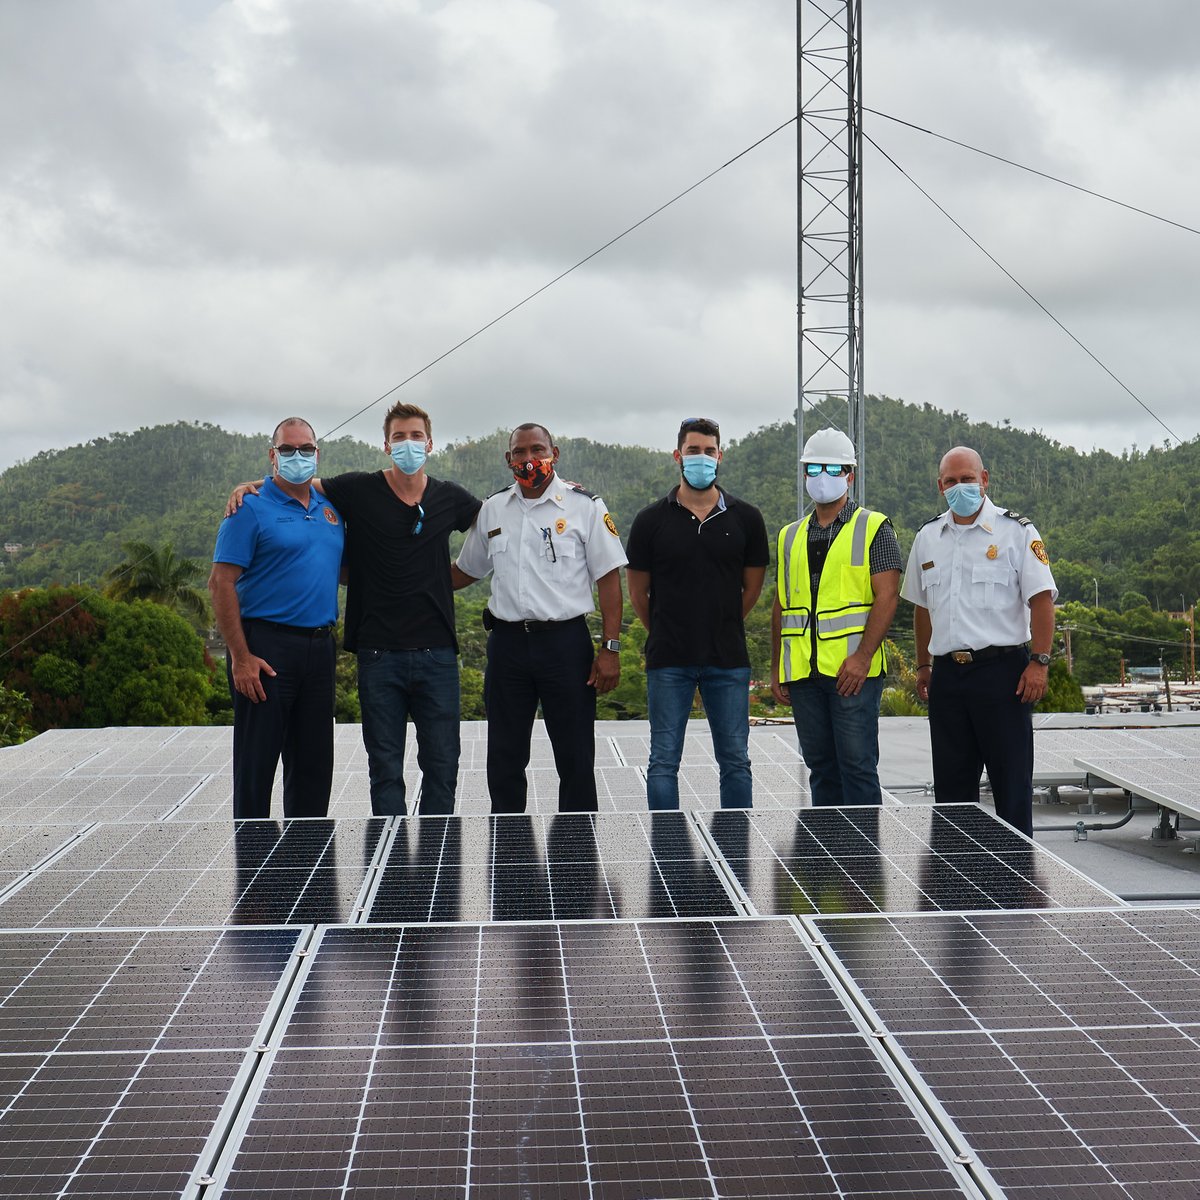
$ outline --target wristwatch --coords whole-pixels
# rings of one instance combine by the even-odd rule
[[[1030,653],[1030,660],[1044,666],[1049,666],[1051,662],[1051,655],[1047,653]]]
[[[614,652],[619,653],[621,648],[621,643],[619,639],[610,639],[601,641],[601,648],[607,650]]]

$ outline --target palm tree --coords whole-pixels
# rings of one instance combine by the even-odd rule
[[[204,567],[195,560],[176,556],[172,543],[164,543],[160,549],[140,540],[122,543],[127,559],[106,572],[106,594],[114,599],[125,601],[137,599],[149,600],[179,612],[200,626],[208,623],[208,608],[206,595],[197,585],[204,575]]]

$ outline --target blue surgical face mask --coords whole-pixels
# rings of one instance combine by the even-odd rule
[[[422,467],[426,460],[426,444],[420,441],[412,440],[405,440],[392,445],[390,456],[398,469],[406,475],[416,474]]]
[[[299,452],[287,457],[277,456],[278,474],[287,482],[298,485],[308,482],[315,473],[317,458],[315,452],[311,457]]]
[[[954,484],[945,489],[944,496],[951,511],[956,515],[962,517],[971,517],[981,508],[983,496],[979,485],[974,483]]]
[[[847,493],[849,480],[847,475],[831,476],[824,473],[818,475],[805,477],[805,488],[811,498],[816,502],[822,504],[829,504],[842,499]]]
[[[706,455],[696,454],[682,457],[681,468],[683,477],[692,488],[698,490],[705,490],[713,485],[718,471],[718,463],[716,458]]]

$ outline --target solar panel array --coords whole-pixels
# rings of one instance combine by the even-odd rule
[[[231,822],[228,730],[59,731],[0,755],[0,1195],[681,1197],[826,1196],[860,1200],[1019,1196],[1170,1197],[1200,1195],[1200,988],[1200,913],[1132,909],[973,805],[811,810],[792,730],[753,729],[756,808],[719,811],[708,737],[689,733],[679,813],[644,810],[645,728],[612,724],[597,728],[601,813],[555,814],[557,779],[539,741],[528,815],[487,815],[483,728],[463,726],[464,785],[456,817],[371,818],[365,759],[356,728],[338,727],[335,802],[328,820]]]

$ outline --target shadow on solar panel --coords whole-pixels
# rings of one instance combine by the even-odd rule
[[[738,911],[685,814],[675,813],[634,813],[428,817],[400,822],[371,910],[371,922],[599,919],[733,914]]]

